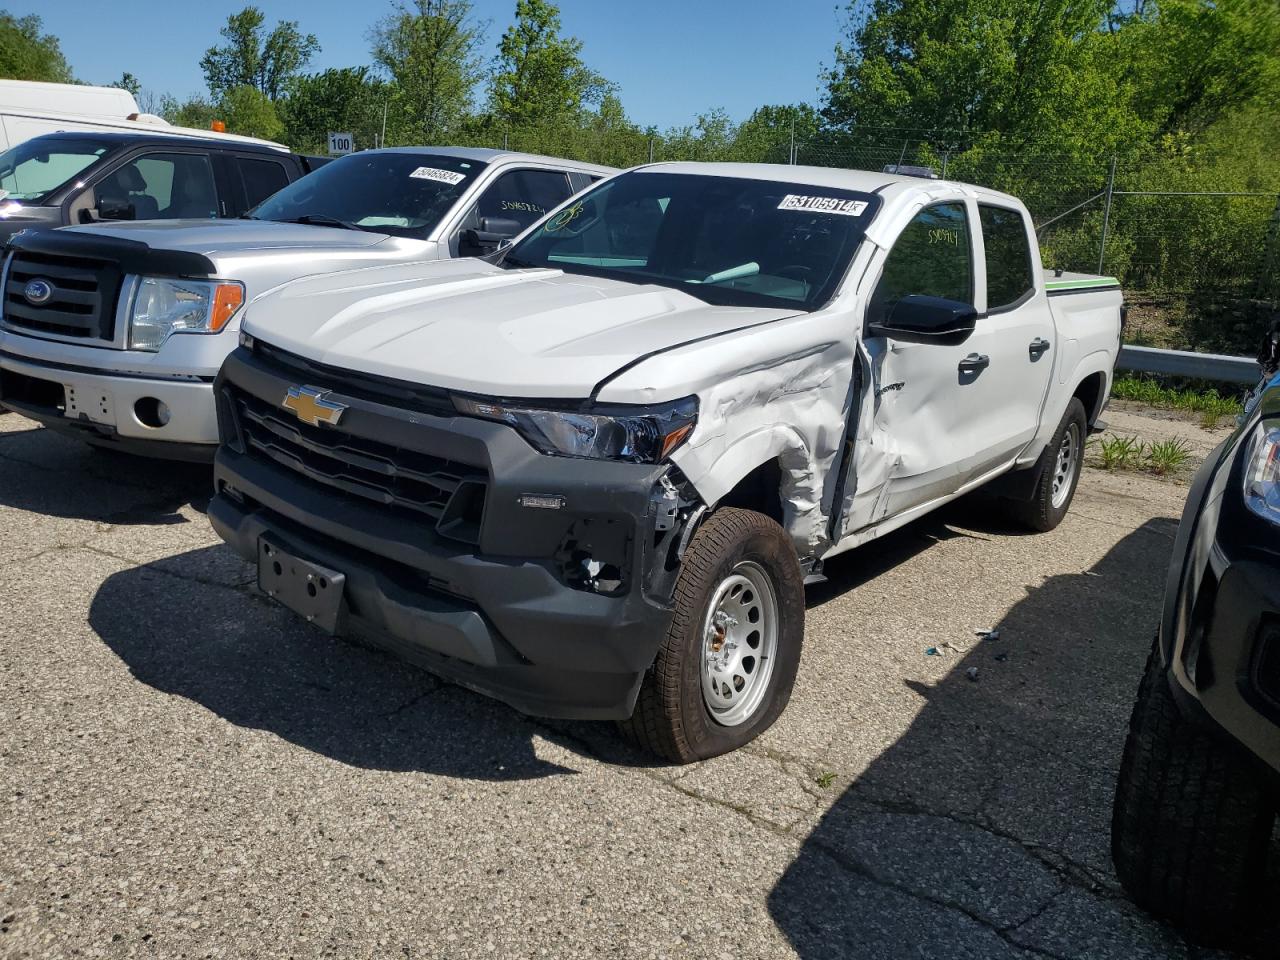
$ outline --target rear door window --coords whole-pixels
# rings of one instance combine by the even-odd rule
[[[1015,210],[979,204],[979,216],[984,240],[987,281],[987,303],[989,311],[1007,308],[1015,304],[1034,289],[1031,251],[1023,214]]]
[[[235,162],[240,172],[245,192],[247,207],[252,208],[289,184],[289,179],[286,169],[281,163],[273,160],[238,157]]]

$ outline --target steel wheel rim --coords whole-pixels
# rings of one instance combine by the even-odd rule
[[[752,719],[764,701],[776,657],[778,629],[778,608],[776,592],[765,569],[753,561],[742,561],[720,582],[711,596],[702,625],[701,681],[704,704],[715,721],[724,726],[738,726]]]
[[[1061,508],[1066,501],[1072,489],[1079,453],[1078,426],[1072,422],[1064,436],[1057,453],[1054,468],[1051,502],[1054,508]]]

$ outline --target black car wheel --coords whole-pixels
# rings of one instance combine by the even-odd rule
[[[1153,648],[1132,714],[1113,807],[1112,855],[1121,883],[1140,906],[1206,943],[1230,941],[1271,912],[1259,910],[1275,809],[1256,763],[1242,750],[1185,719],[1175,702],[1158,649]]]
[[[754,739],[772,725],[788,702],[799,664],[805,617],[803,578],[793,543],[777,522],[757,512],[724,507],[714,512],[695,534],[684,557],[675,592],[675,613],[654,665],[643,682],[633,715],[619,725],[624,735],[635,744],[672,762],[686,763],[726,753]]]

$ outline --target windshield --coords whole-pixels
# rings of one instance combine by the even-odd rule
[[[732,305],[793,307],[814,311],[832,297],[881,201],[875,195],[812,185],[726,177],[639,171],[619,176],[577,199],[508,250],[502,265],[513,268],[536,266],[675,287],[708,302]]]
[[[255,219],[354,227],[376,232],[422,239],[435,227],[486,164],[482,162],[438,155],[395,153],[365,153],[346,156],[325,165],[269,197],[252,212]]]
[[[93,138],[38,137],[24,142],[0,154],[0,188],[6,191],[9,199],[39,204],[69,181],[95,163],[111,149],[112,145]]]

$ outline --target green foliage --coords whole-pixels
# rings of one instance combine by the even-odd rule
[[[225,122],[227,132],[273,140],[279,140],[286,131],[271,100],[255,86],[242,85],[226,91],[217,107],[219,118]]]
[[[785,163],[789,161],[790,146],[793,139],[797,145],[813,140],[820,133],[822,119],[817,109],[808,104],[790,105],[766,105],[758,108],[736,129],[732,151],[736,160],[747,162],[762,162]]]
[[[301,71],[320,48],[315,35],[300,33],[297,21],[281,21],[267,34],[265,30],[265,15],[258,7],[250,6],[230,16],[220,32],[227,44],[209,48],[200,62],[209,89],[216,97],[243,86],[254,87],[272,101],[279,98],[289,80]]]
[[[1135,468],[1141,460],[1146,446],[1136,437],[1124,437],[1116,435],[1104,435],[1098,443],[1102,468],[1111,471]]]
[[[1135,401],[1150,406],[1206,415],[1217,419],[1234,417],[1242,412],[1242,405],[1238,397],[1222,397],[1216,389],[1176,389],[1165,386],[1155,379],[1130,375],[1116,376],[1113,382],[1111,394],[1116,399]]]
[[[671,160],[713,162],[731,159],[734,152],[736,129],[725,111],[718,107],[698,116],[693,125],[669,129],[664,136],[660,159]]]
[[[413,0],[412,5],[397,4],[393,13],[378,23],[371,33],[374,59],[389,81],[388,142],[406,144],[446,143],[462,134],[472,107],[474,91],[484,75],[479,53],[484,40],[484,28],[473,20],[470,0]]]
[[[490,105],[494,113],[508,125],[532,125],[575,118],[583,108],[598,102],[610,88],[603,78],[585,66],[581,58],[582,42],[573,37],[562,37],[558,6],[545,0],[517,0],[514,21],[501,36],[490,82]]]
[[[287,96],[277,103],[277,109],[284,126],[283,140],[302,152],[322,153],[327,150],[327,133],[331,131],[352,131],[358,149],[373,147],[379,142],[384,104],[388,104],[392,91],[387,84],[371,77],[366,67],[336,68],[293,78],[287,88]]]
[[[132,94],[135,98],[141,94],[142,90],[140,81],[132,73],[124,72],[119,80],[115,81],[111,86],[126,90]]]
[[[171,96],[166,96],[161,99],[160,114],[171,124],[199,129],[209,129],[211,123],[216,119],[220,119],[219,110],[212,102],[202,97],[192,97],[181,103]]]
[[[0,77],[11,79],[64,83],[75,82],[70,66],[62,53],[56,37],[41,33],[42,21],[39,16],[31,15],[18,18],[5,11],[0,11]]]
[[[1177,470],[1184,466],[1191,457],[1191,448],[1187,442],[1179,437],[1152,442],[1147,449],[1146,460],[1147,469],[1154,474],[1162,476]]]

